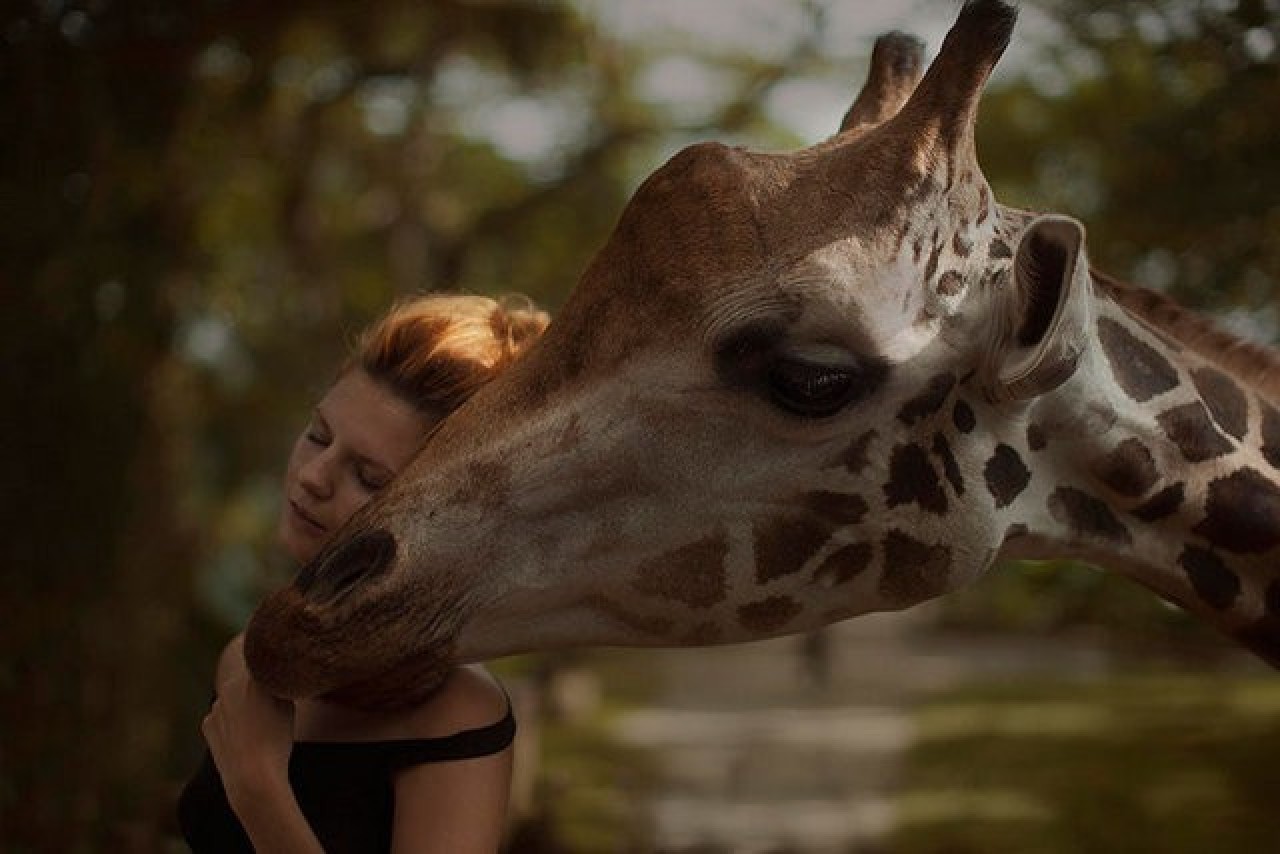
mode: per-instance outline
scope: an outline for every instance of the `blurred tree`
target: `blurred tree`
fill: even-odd
[[[292,432],[341,355],[345,337],[399,293],[433,288],[524,292],[554,308],[606,236],[638,175],[683,135],[744,132],[756,140],[784,137],[757,109],[769,88],[813,62],[816,16],[791,53],[770,61],[719,55],[729,86],[699,114],[677,121],[643,92],[644,69],[685,48],[618,43],[575,5],[511,1],[259,2],[244,0],[31,0],[0,10],[0,227],[6,250],[0,263],[0,392],[10,413],[0,420],[5,541],[0,548],[0,838],[6,851],[153,850],[162,847],[174,793],[199,751],[197,728],[216,648],[242,621],[262,589],[283,577],[268,555],[279,473]]]
[[[1054,41],[1043,46],[1043,63],[984,101],[978,146],[1000,197],[1011,203],[1070,212],[1086,223],[1094,262],[1111,272],[1163,290],[1193,308],[1222,312],[1244,332],[1271,344],[1277,333],[1273,306],[1280,283],[1280,130],[1271,105],[1280,103],[1280,4],[1273,0],[1169,0],[1122,4],[1101,0],[1037,0],[1057,28]]]
[[[183,567],[191,562],[190,542],[174,512],[178,483],[171,468],[176,447],[162,397],[172,318],[162,291],[185,246],[187,219],[168,191],[161,152],[181,104],[184,70],[193,49],[190,23],[165,11],[165,4],[110,7],[97,13],[45,2],[4,11],[0,79],[6,127],[0,138],[3,256],[0,277],[0,352],[6,364],[0,387],[7,411],[0,428],[5,486],[0,496],[7,535],[2,546],[4,670],[0,671],[0,834],[7,850],[82,850],[109,847],[100,834],[106,816],[118,817],[117,839],[130,834],[165,754],[173,665],[169,657],[184,607]]]

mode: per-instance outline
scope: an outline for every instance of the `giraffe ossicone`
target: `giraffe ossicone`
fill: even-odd
[[[878,41],[867,82],[835,137],[798,152],[770,155],[705,142],[682,151],[644,182],[542,341],[441,425],[406,471],[349,523],[297,581],[264,601],[247,628],[246,654],[254,675],[283,697],[326,695],[354,705],[388,707],[420,701],[454,663],[572,645],[698,645],[795,633],[871,611],[908,607],[966,584],[999,557],[1078,557],[1132,577],[1280,664],[1280,425],[1274,353],[1230,339],[1161,296],[1090,269],[1080,222],[999,205],[978,166],[972,133],[980,94],[1013,29],[1015,10],[1003,1],[968,1],[924,76],[921,44],[899,33]]]

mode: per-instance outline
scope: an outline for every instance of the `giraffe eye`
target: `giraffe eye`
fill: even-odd
[[[816,363],[792,357],[775,360],[768,370],[768,386],[772,402],[791,413],[808,417],[821,417],[834,414],[852,400],[858,390],[857,371],[851,367]]]

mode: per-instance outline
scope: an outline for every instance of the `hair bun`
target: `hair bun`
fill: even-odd
[[[538,338],[550,323],[550,317],[548,313],[537,308],[526,296],[510,296],[501,299],[495,307],[490,319],[490,323],[496,338],[507,343],[508,356],[513,357],[520,354],[525,348]]]
[[[500,301],[486,296],[444,293],[410,296],[397,301],[386,314],[363,331],[347,367],[359,366],[423,412],[435,417],[453,410],[518,357],[549,324],[550,317],[527,298],[514,295]]]

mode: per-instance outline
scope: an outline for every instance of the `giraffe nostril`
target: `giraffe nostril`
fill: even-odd
[[[359,582],[375,577],[390,566],[396,552],[396,539],[389,533],[381,529],[359,532],[352,538],[328,547],[301,571],[295,581],[295,586],[309,599],[323,601],[335,599],[346,593]]]

